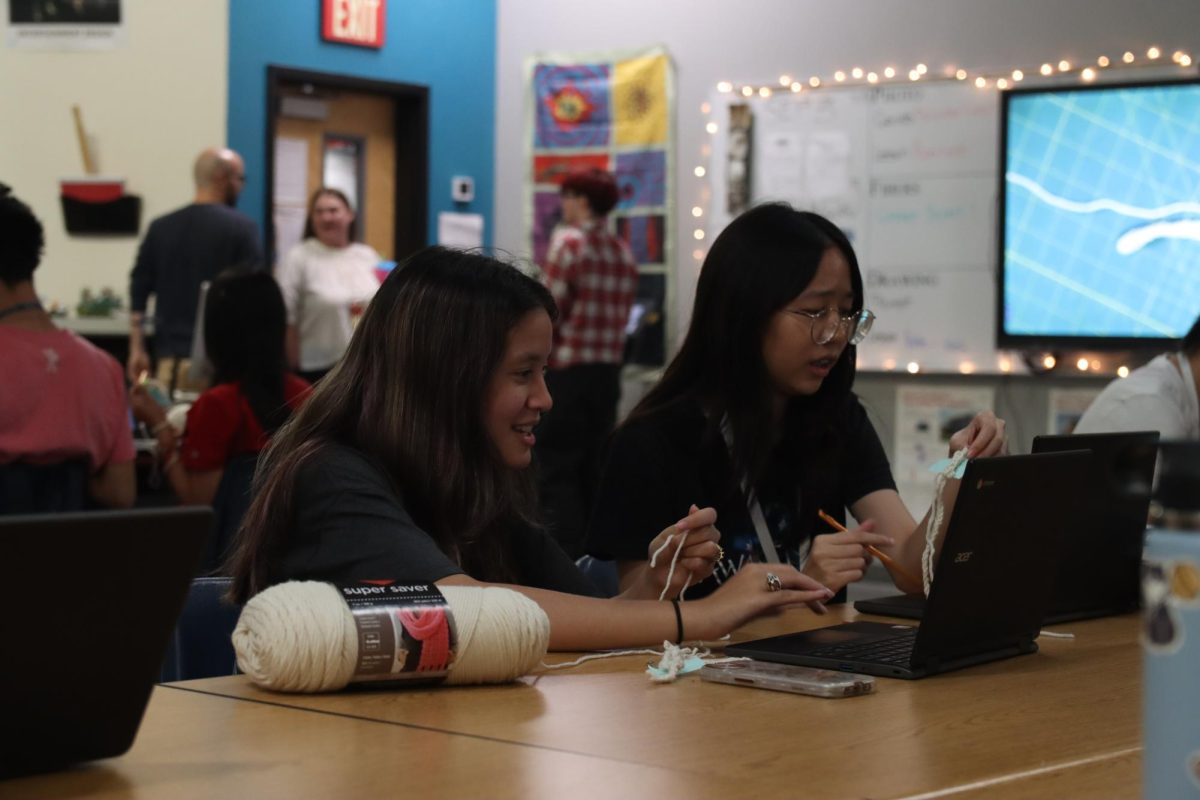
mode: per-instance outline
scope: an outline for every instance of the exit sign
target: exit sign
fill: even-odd
[[[327,41],[364,47],[381,48],[384,42],[384,25],[386,0],[322,0],[322,38]]]

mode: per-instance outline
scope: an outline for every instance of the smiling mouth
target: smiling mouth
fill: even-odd
[[[536,443],[536,438],[534,434],[534,429],[541,420],[535,420],[528,423],[512,426],[512,430],[522,437],[526,445],[531,447]]]

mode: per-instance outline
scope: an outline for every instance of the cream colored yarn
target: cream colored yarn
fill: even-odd
[[[319,582],[288,582],[268,588],[247,601],[232,636],[238,665],[259,687],[286,692],[316,692],[342,689],[352,680],[357,659],[358,636],[352,613],[334,586]],[[451,685],[508,682],[535,669],[547,652],[550,628],[547,615],[534,601],[512,590],[495,587],[447,587],[438,587],[449,604],[457,632],[456,659],[446,680]]]

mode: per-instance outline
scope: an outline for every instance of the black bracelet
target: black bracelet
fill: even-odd
[[[673,598],[670,602],[672,603],[675,615],[677,627],[677,632],[676,643],[681,645],[684,639],[684,631],[682,617],[679,600]]]

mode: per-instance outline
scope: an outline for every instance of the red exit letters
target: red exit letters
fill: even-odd
[[[381,48],[384,42],[385,0],[322,0],[322,38],[327,41],[366,47]]]

